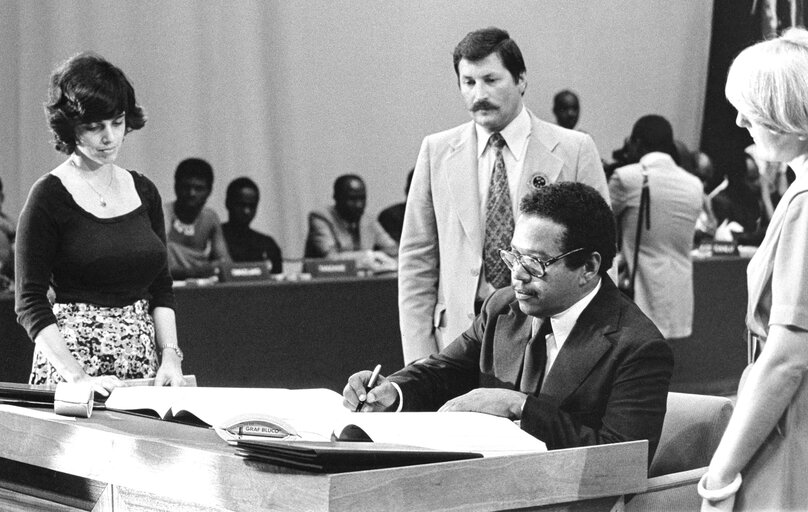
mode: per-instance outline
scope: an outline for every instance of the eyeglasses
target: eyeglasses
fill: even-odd
[[[513,270],[517,262],[533,277],[540,278],[544,276],[546,272],[546,268],[550,265],[574,253],[585,250],[583,248],[578,248],[544,261],[534,257],[520,254],[516,252],[503,249],[500,250],[500,256],[510,270]]]

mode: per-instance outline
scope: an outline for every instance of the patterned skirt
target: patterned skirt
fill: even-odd
[[[53,305],[58,327],[69,350],[89,376],[114,375],[122,379],[155,377],[158,365],[155,343],[155,331],[152,318],[149,314],[149,303],[145,300],[140,300],[132,304],[122,307],[105,307],[82,303],[57,303]],[[55,384],[64,380],[41,352],[35,349],[29,384]]]

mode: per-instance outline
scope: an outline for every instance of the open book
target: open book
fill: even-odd
[[[198,421],[215,428],[221,437],[229,441],[247,440],[258,441],[372,441],[376,443],[393,444],[445,451],[481,453],[487,456],[546,451],[544,443],[523,431],[509,419],[479,413],[457,412],[354,413],[342,405],[342,396],[329,389],[224,388],[201,387],[122,387],[113,390],[106,402],[106,409],[141,412],[150,412],[163,419]]]

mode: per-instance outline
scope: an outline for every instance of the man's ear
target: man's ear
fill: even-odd
[[[581,285],[585,284],[596,278],[598,275],[601,263],[601,256],[598,251],[593,251],[586,259],[583,266],[583,272],[581,275]]]

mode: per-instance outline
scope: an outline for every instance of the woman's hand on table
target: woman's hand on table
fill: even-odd
[[[181,359],[171,350],[163,352],[162,360],[154,381],[154,386],[183,386],[185,383],[181,367]]]

